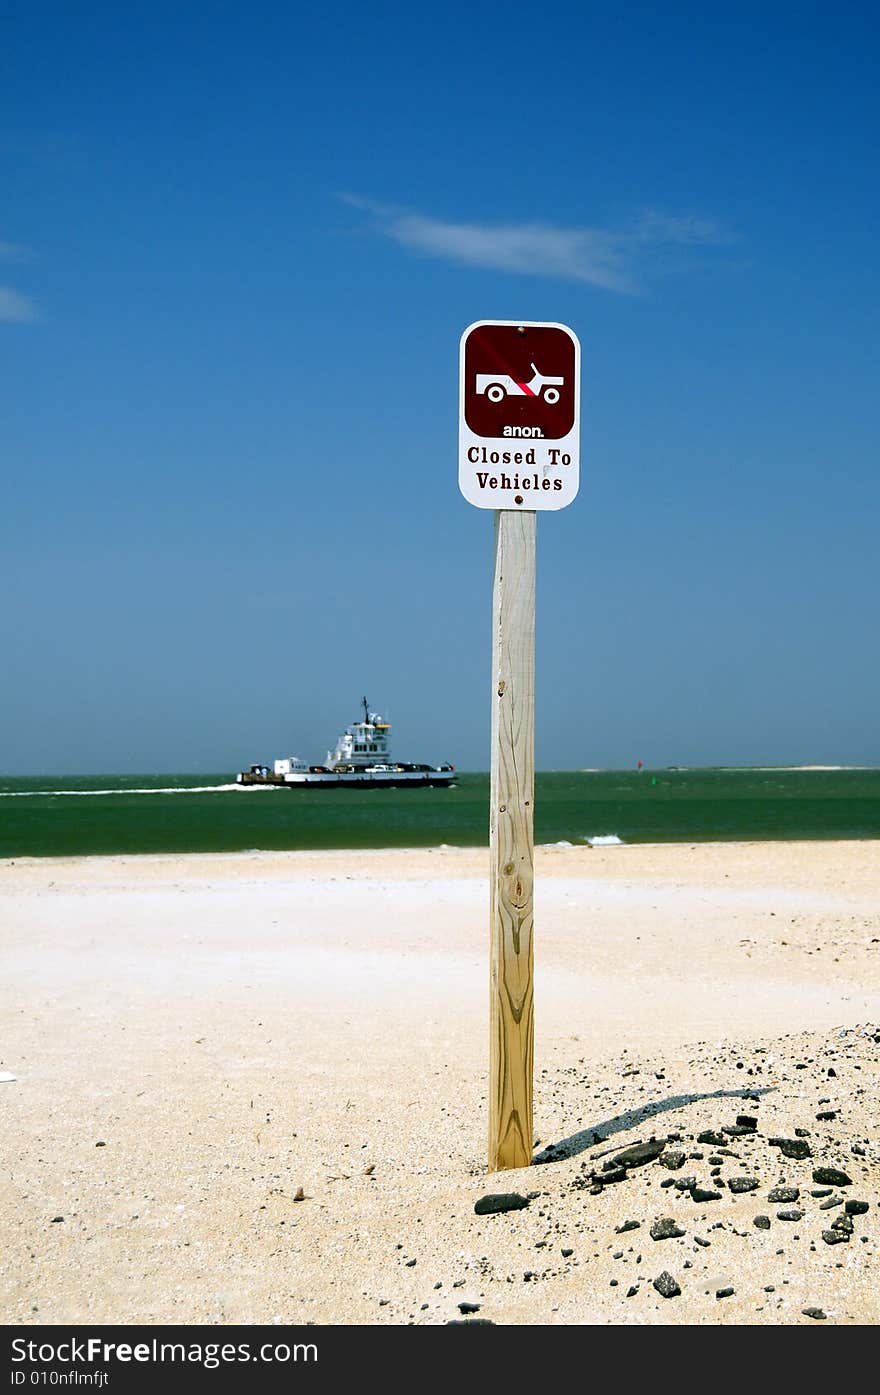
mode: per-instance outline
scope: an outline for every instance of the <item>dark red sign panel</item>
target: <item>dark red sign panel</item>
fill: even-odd
[[[478,436],[494,439],[509,436],[558,439],[569,435],[576,419],[575,346],[570,334],[556,326],[522,326],[484,323],[471,330],[464,347],[464,415],[468,428]]]

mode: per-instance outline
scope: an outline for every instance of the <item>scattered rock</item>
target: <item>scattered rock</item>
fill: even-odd
[[[634,1285],[628,1289],[626,1296],[629,1297],[635,1296],[638,1292],[638,1287]]]
[[[474,1212],[478,1215],[494,1214],[522,1209],[529,1206],[529,1199],[516,1192],[508,1193],[487,1194],[477,1200],[474,1206]]]
[[[631,1231],[640,1227],[641,1222],[636,1220],[627,1220],[621,1225],[615,1228],[615,1233],[621,1234]]]
[[[820,1308],[816,1307],[810,1307],[802,1310],[802,1314],[816,1320],[826,1320],[826,1313]]]
[[[769,1144],[779,1148],[783,1156],[793,1160],[802,1160],[811,1156],[811,1149],[809,1144],[805,1139],[797,1138],[792,1139],[782,1138],[770,1138]]]
[[[658,1220],[652,1225],[649,1232],[653,1240],[658,1241],[670,1238],[676,1238],[684,1236],[686,1232],[679,1226],[673,1218],[667,1217]]]
[[[844,1242],[848,1242],[849,1236],[841,1231],[831,1230],[824,1230],[822,1233],[822,1238],[827,1244],[832,1245]]]
[[[612,1161],[611,1165],[606,1164],[600,1174],[596,1176],[595,1181],[603,1185],[617,1183],[626,1179],[627,1175],[627,1171],[625,1167],[615,1165]]]
[[[694,1239],[695,1243],[701,1247],[706,1248],[710,1246],[710,1242],[700,1236],[694,1235]]]
[[[758,1127],[758,1121],[757,1117],[743,1114],[737,1116],[736,1125],[749,1131],[756,1131]]]
[[[668,1149],[661,1154],[659,1158],[660,1164],[669,1170],[677,1170],[681,1168],[686,1158],[685,1152],[678,1149]]]
[[[716,1191],[695,1186],[691,1190],[691,1198],[695,1203],[700,1204],[721,1199],[721,1193]]]
[[[861,1200],[847,1200],[845,1203],[845,1211],[849,1216],[861,1215],[867,1213],[869,1209],[869,1203]]]
[[[756,1228],[764,1230],[769,1230],[771,1226],[771,1222],[769,1217],[760,1213],[754,1217],[753,1224]]]
[[[644,1165],[656,1159],[664,1152],[667,1141],[665,1138],[660,1140],[651,1139],[647,1142],[634,1145],[625,1149],[611,1160],[612,1165],[630,1168]]]
[[[723,1146],[726,1142],[726,1136],[722,1133],[711,1130],[706,1130],[697,1135],[697,1143],[710,1144],[716,1146]]]
[[[653,1286],[658,1293],[665,1298],[671,1298],[677,1296],[681,1293],[681,1289],[676,1281],[668,1271],[665,1271],[653,1280]]]
[[[820,1184],[827,1184],[833,1186],[847,1186],[852,1184],[852,1180],[844,1171],[831,1167],[822,1166],[814,1169],[812,1175],[813,1181]]]
[[[758,1186],[759,1182],[757,1178],[745,1176],[729,1178],[728,1187],[731,1192],[737,1194],[744,1193],[755,1190]]]
[[[771,1189],[767,1198],[771,1203],[785,1203],[794,1202],[799,1199],[799,1188],[791,1186],[778,1186]]]
[[[803,1211],[797,1208],[783,1209],[777,1212],[777,1219],[787,1221],[798,1221],[802,1219],[804,1214]]]
[[[299,1202],[305,1200],[305,1195],[303,1187],[299,1186],[291,1199],[295,1202]]]
[[[823,1201],[820,1205],[819,1209],[824,1210],[833,1209],[843,1204],[843,1198],[835,1196],[829,1196],[827,1200]]]
[[[458,1309],[463,1315],[477,1313],[480,1309],[481,1305],[478,1303],[463,1301],[458,1303]]]
[[[818,1121],[829,1121],[834,1120],[837,1116],[837,1111],[835,1110],[819,1111],[815,1116]]]
[[[56,1223],[60,1223],[64,1222],[64,1217],[60,1215],[53,1217],[51,1223],[55,1224]]]
[[[572,1257],[571,1256],[574,1252],[572,1248],[561,1248],[561,1256],[564,1258]]]
[[[735,1289],[731,1286],[716,1289],[716,1299],[723,1299],[734,1295]]]

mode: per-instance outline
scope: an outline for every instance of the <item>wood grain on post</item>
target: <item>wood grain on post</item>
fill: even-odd
[[[490,828],[490,1041],[489,1170],[516,1168],[531,1165],[533,1137],[533,814],[534,792],[534,641],[536,512],[496,511],[493,628]]]

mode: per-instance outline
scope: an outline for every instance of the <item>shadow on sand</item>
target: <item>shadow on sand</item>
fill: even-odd
[[[631,1129],[660,1114],[708,1099],[725,1099],[754,1100],[776,1089],[772,1087],[748,1087],[732,1090],[720,1090],[712,1092],[674,1096],[624,1112],[606,1121],[549,1144],[533,1157],[533,1165],[554,1162],[573,1157],[606,1141],[611,1135]]]

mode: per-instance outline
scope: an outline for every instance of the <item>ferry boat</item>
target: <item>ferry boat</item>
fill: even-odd
[[[339,738],[333,751],[328,753],[324,764],[309,764],[295,755],[276,759],[271,771],[267,765],[256,764],[238,773],[236,780],[239,785],[271,785],[298,788],[383,788],[396,787],[405,788],[450,787],[456,780],[455,767],[449,763],[437,766],[392,761],[389,746],[390,723],[378,713],[370,711],[367,699],[363,697],[364,720],[352,723]]]

